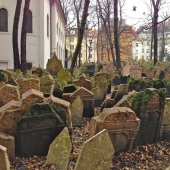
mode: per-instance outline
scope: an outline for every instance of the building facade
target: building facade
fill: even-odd
[[[49,60],[55,51],[64,66],[65,54],[65,28],[66,22],[63,11],[61,5],[60,0],[30,0],[30,6],[27,25],[27,41],[26,39],[27,63],[32,67],[37,67],[46,68],[47,61]],[[13,69],[14,67],[13,53],[12,42],[12,35],[14,18],[16,5],[16,0],[0,0],[0,52],[1,50],[0,57],[0,69]],[[23,16],[24,4],[24,0],[22,3],[20,18],[19,23],[18,38],[19,50],[20,52],[20,47],[21,31]]]

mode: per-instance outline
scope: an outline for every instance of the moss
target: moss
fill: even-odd
[[[158,91],[160,98],[160,103],[161,107],[165,105],[166,96],[167,92],[167,89],[165,88],[160,88]]]

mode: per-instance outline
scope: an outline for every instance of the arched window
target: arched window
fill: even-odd
[[[0,32],[8,32],[8,13],[6,9],[5,8],[1,8],[0,11]]]
[[[28,17],[26,31],[28,33],[32,33],[33,32],[32,29],[32,13],[29,9],[28,13]]]
[[[47,15],[47,37],[49,37],[49,15]]]

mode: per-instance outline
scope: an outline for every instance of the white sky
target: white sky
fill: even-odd
[[[126,0],[125,6],[123,7],[124,17],[125,18],[127,19],[127,24],[131,25],[135,24],[134,27],[139,27],[137,26],[143,25],[143,24],[148,22],[148,16],[150,13],[149,9],[150,7],[151,6],[150,4],[150,0]],[[163,0],[161,1],[165,1],[164,7],[162,7],[162,10],[160,10],[159,14],[160,18],[163,12],[161,11],[168,12],[170,16],[169,10],[170,8],[170,0]],[[136,11],[133,11],[133,6],[136,6]],[[148,7],[146,4],[148,4],[149,6],[149,8]],[[143,14],[144,13],[146,14]],[[160,19],[161,21],[161,18]]]

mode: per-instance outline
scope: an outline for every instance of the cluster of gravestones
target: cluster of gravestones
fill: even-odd
[[[22,157],[31,157],[35,155],[42,156],[47,156],[48,161],[55,164],[60,169],[66,170],[68,165],[70,154],[72,150],[72,142],[70,139],[70,134],[73,126],[81,126],[82,121],[82,117],[91,117],[89,139],[84,144],[80,154],[76,163],[76,170],[84,168],[89,169],[108,169],[114,154],[115,153],[125,151],[131,151],[133,147],[170,138],[170,119],[169,106],[170,100],[167,98],[169,81],[161,78],[148,78],[147,74],[142,73],[142,68],[138,65],[125,65],[122,72],[116,72],[111,63],[105,63],[97,67],[92,64],[88,65],[86,64],[75,70],[73,78],[69,72],[63,69],[60,61],[54,54],[53,58],[48,61],[46,70],[39,68],[33,68],[24,72],[18,70],[11,72],[6,70],[0,71],[0,157],[2,154],[2,167],[0,162],[0,169],[9,169],[9,163],[6,157],[12,160],[17,156]],[[95,112],[95,108],[100,108],[100,113]],[[160,77],[163,71],[160,71]],[[114,87],[113,91],[111,87]]]

